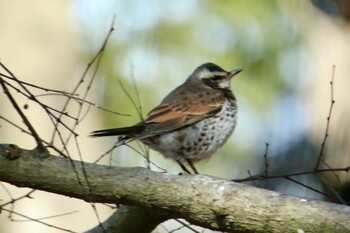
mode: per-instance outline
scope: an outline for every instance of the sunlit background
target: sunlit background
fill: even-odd
[[[87,99],[114,111],[132,115],[129,117],[119,116],[93,108],[78,130],[85,161],[93,161],[113,145],[117,138],[92,139],[87,137],[89,132],[98,129],[132,125],[140,120],[137,110],[121,86],[122,81],[133,100],[142,107],[143,117],[173,89],[182,83],[197,66],[208,61],[213,62],[228,70],[236,68],[245,69],[232,82],[232,88],[238,100],[239,111],[237,128],[227,144],[210,160],[197,165],[198,170],[202,173],[225,178],[235,179],[263,173],[265,169],[264,156],[267,144],[268,174],[280,174],[313,169],[323,140],[331,101],[330,93],[333,64],[335,68],[333,91],[335,103],[330,122],[329,137],[326,145],[324,169],[350,166],[350,91],[350,35],[349,20],[350,4],[342,0],[286,1],[258,1],[254,0],[216,1],[183,0],[173,1],[123,1],[117,0],[91,1],[5,1],[0,2],[0,59],[19,79],[41,86],[68,91],[79,81],[86,66],[101,47],[115,17],[115,29],[108,43],[97,78]],[[15,211],[37,219],[77,211],[78,212],[42,221],[74,231],[84,231],[96,225],[97,221],[91,206],[84,202],[42,192],[36,191],[31,199],[23,199],[14,206]],[[282,192],[310,198],[334,201],[335,192],[340,192],[343,199],[349,201],[349,174],[340,173],[321,177],[314,175],[298,177],[298,181],[329,194],[330,198],[299,185],[282,179],[251,184]],[[0,215],[0,232],[62,232],[32,221],[17,221],[24,219],[13,214],[12,221],[4,210]],[[35,147],[33,139],[0,120],[0,143],[13,143],[28,149]],[[145,159],[129,148],[123,146],[112,153],[113,166],[146,166]],[[18,98],[22,104],[29,103],[29,108],[25,112],[43,137],[52,133],[44,113],[28,100]],[[180,172],[178,165],[165,159],[157,153],[150,152],[152,161],[174,175]],[[0,114],[20,124],[20,120],[7,101],[4,95],[0,95]],[[5,183],[0,189],[0,204],[9,198],[5,188],[10,191],[13,197],[19,196],[27,189],[18,189]],[[99,211],[102,221],[113,211],[99,204]],[[46,96],[48,103],[59,105],[63,100]],[[160,227],[154,232],[166,232],[165,228]],[[174,223],[169,223],[166,228],[171,229]],[[188,232],[185,228],[177,232]]]

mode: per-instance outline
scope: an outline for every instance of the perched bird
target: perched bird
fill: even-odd
[[[236,125],[237,113],[237,105],[235,95],[231,92],[230,83],[231,78],[242,71],[242,69],[236,69],[227,72],[218,66],[212,63],[206,63],[196,68],[184,83],[168,94],[158,106],[148,113],[148,117],[135,125],[128,127],[99,130],[92,132],[90,136],[97,137],[111,136],[120,135],[118,142],[122,144],[134,140],[139,140],[154,150],[159,152],[165,157],[176,161],[184,171],[190,173],[184,165],[186,161],[195,173],[198,173],[193,163],[208,158],[221,147],[222,147],[232,133]]]

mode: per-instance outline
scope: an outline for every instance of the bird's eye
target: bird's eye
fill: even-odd
[[[222,76],[213,76],[211,79],[215,81],[218,81],[224,79],[224,77]]]

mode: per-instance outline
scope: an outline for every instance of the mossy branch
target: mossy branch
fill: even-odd
[[[318,232],[350,232],[350,207],[324,202],[307,200],[249,186],[218,178],[201,175],[175,175],[153,172],[141,167],[129,168],[114,167],[85,163],[84,165],[87,175],[87,179],[84,178],[81,161],[74,161],[76,172],[72,167],[70,161],[66,158],[51,155],[43,156],[36,156],[37,150],[30,151],[19,148],[13,145],[0,145],[0,180],[21,187],[27,187],[42,190],[97,203],[114,203],[133,206],[156,213],[159,223],[170,218],[184,218],[189,222],[210,229],[228,232]],[[91,190],[89,190],[85,180],[89,181]],[[150,214],[142,214],[146,217],[153,216]],[[80,182],[76,177],[81,176]]]

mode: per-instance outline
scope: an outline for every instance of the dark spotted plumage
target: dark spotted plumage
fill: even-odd
[[[207,159],[223,145],[234,130],[236,123],[237,109],[236,100],[230,88],[230,79],[243,70],[238,69],[228,72],[213,63],[206,63],[195,69],[195,70],[183,84],[178,87],[165,97],[161,103],[149,113],[146,119],[131,127],[109,129],[95,131],[90,134],[95,137],[120,135],[119,141],[126,142],[133,140],[139,140],[162,154],[167,158],[177,161],[181,167],[185,169],[183,163],[187,161],[194,170],[192,163],[200,160]]]

